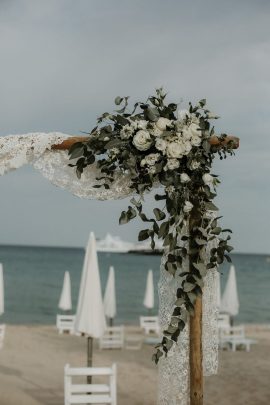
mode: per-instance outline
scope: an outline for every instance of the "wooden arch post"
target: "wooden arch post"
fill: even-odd
[[[194,316],[190,318],[190,354],[189,358],[190,366],[190,405],[203,405],[203,362],[202,339],[202,297],[198,297],[196,300],[194,312]],[[224,146],[229,143],[232,149],[237,149],[239,146],[239,138],[232,136],[227,136],[224,140],[220,140],[218,137],[214,136],[209,139],[210,145],[215,147]],[[53,145],[52,149],[61,150],[68,150],[74,143],[87,141],[88,137],[71,137],[57,145]],[[196,214],[193,219],[191,216],[190,223],[190,230],[193,228],[194,224],[199,219],[195,220]],[[190,266],[192,266],[192,260],[190,260]],[[193,242],[191,238],[191,246]]]

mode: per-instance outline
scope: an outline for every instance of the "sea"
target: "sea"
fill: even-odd
[[[0,318],[0,323],[17,324],[55,324],[56,313],[61,313],[58,309],[58,304],[63,282],[64,272],[69,270],[71,278],[73,309],[70,313],[75,313],[85,249],[75,248],[10,246],[0,246],[0,261],[3,265],[4,273],[5,301],[5,313]],[[161,256],[137,254],[99,253],[98,256],[103,294],[108,274],[109,266],[113,265],[115,269],[117,310],[116,324],[138,324],[140,315],[147,315],[148,311],[143,305],[143,301],[148,268],[153,270],[155,286],[155,307],[151,314],[157,314],[158,308],[158,301],[157,286]],[[234,322],[239,323],[270,323],[270,260],[266,255],[244,254],[233,254],[232,259],[236,269],[236,273],[240,305],[240,311]],[[221,275],[221,289],[223,290],[228,275],[229,265],[225,264],[220,267]]]

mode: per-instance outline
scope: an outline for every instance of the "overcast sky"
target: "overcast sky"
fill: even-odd
[[[151,0],[145,1],[63,0],[0,0],[0,112],[0,136],[38,131],[59,131],[73,135],[91,129],[100,113],[114,108],[113,100],[116,95],[130,95],[133,101],[144,100],[157,87],[163,85],[169,93],[169,100],[185,103],[207,97],[209,107],[221,117],[216,126],[216,130],[234,134],[241,138],[241,147],[234,157],[216,164],[215,171],[222,179],[217,203],[220,207],[224,225],[234,230],[233,244],[238,252],[270,252],[270,179],[270,25],[270,4],[268,0],[208,1]],[[55,187],[29,167],[0,178],[1,197],[0,202],[0,243],[47,245],[84,246],[90,229],[100,237],[108,231],[129,240],[135,240],[137,231],[142,225],[139,221],[127,226],[118,227],[118,217],[129,201],[107,202],[83,201]]]

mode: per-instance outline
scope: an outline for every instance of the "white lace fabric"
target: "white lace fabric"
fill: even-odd
[[[81,198],[104,200],[125,198],[131,194],[129,176],[116,173],[112,184],[109,190],[93,187],[100,183],[95,179],[101,175],[95,164],[87,168],[82,175],[81,179],[77,178],[74,168],[67,166],[70,162],[66,151],[51,150],[52,145],[61,143],[70,136],[56,132],[51,133],[32,133],[24,135],[13,135],[0,138],[0,175],[19,168],[26,164],[30,164],[52,183],[68,191]],[[178,342],[169,352],[167,358],[161,358],[159,365],[159,388],[158,401],[159,405],[189,405],[189,324],[185,328],[181,333]],[[217,309],[213,303],[217,302],[216,295],[216,289],[217,277],[216,270],[212,270],[205,278],[205,284],[203,298],[203,357],[204,375],[210,375],[217,372],[218,356]],[[179,280],[171,276],[164,268],[165,255],[161,262],[159,289],[159,313],[161,326],[165,329],[168,325],[174,304]]]
[[[158,400],[158,405],[189,405],[189,399],[189,321],[179,336],[178,341],[171,349],[168,353],[167,358],[163,356],[159,361]],[[218,365],[218,336],[217,317],[218,313],[217,306],[217,287],[218,277],[217,270],[215,269],[209,271],[204,279],[203,298],[202,340],[203,356],[203,372],[206,377],[217,373]],[[176,292],[178,287],[180,287],[180,277],[174,277],[167,272],[164,266],[165,260],[165,254],[162,258],[160,270],[160,278],[158,286],[159,296],[159,319],[162,330],[166,329],[171,317],[176,299]],[[187,271],[188,267],[188,263],[184,263],[182,271]]]
[[[124,198],[131,194],[129,176],[115,173],[113,182],[109,190],[103,188],[105,187],[97,188],[93,186],[103,183],[95,179],[102,175],[95,165],[86,168],[80,179],[78,179],[74,168],[68,166],[70,162],[67,151],[55,150],[51,150],[52,145],[59,144],[69,137],[68,135],[56,132],[50,133],[34,133],[23,135],[15,135],[0,137],[0,175],[19,168],[27,164],[31,164],[36,169],[53,184],[68,191],[81,198],[104,200]]]

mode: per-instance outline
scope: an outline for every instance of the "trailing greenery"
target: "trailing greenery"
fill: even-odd
[[[86,167],[95,163],[103,175],[98,178],[99,182],[95,187],[103,187],[109,189],[117,173],[130,174],[130,188],[137,197],[133,197],[126,211],[121,212],[119,224],[125,224],[137,216],[148,225],[138,233],[139,242],[150,238],[151,248],[155,249],[155,238],[162,239],[166,254],[165,269],[174,277],[180,277],[181,285],[178,289],[175,304],[170,323],[164,332],[164,336],[153,357],[155,362],[170,349],[185,326],[188,316],[193,315],[196,298],[202,294],[203,280],[208,270],[216,267],[226,259],[230,261],[229,253],[233,249],[229,244],[231,230],[221,228],[215,213],[218,209],[213,202],[216,195],[216,187],[219,182],[218,176],[210,173],[215,153],[219,155],[220,159],[226,158],[227,154],[233,155],[233,144],[229,142],[225,146],[226,133],[219,136],[221,142],[220,146],[210,146],[210,137],[217,136],[209,120],[218,118],[207,109],[205,100],[200,100],[194,107],[190,102],[188,110],[178,111],[175,103],[165,104],[166,95],[162,89],[157,89],[155,95],[148,98],[146,102],[137,102],[132,110],[128,112],[128,97],[117,97],[114,102],[120,108],[113,113],[104,113],[98,120],[98,125],[89,133],[90,137],[86,141],[74,144],[69,151],[71,161],[76,158],[74,165],[79,178]],[[158,186],[162,191],[155,195],[155,200],[164,202],[163,209],[153,208],[153,217],[148,218],[143,211],[144,195]],[[182,271],[183,263],[189,260],[189,271]],[[208,255],[209,246],[214,246]]]

